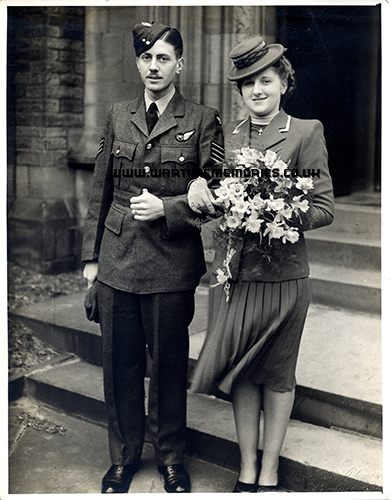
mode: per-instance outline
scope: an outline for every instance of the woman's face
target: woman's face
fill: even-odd
[[[268,67],[267,69],[243,79],[241,90],[244,101],[251,113],[257,116],[266,116],[278,112],[281,98],[281,94],[285,92],[287,88],[287,83],[282,81],[274,69]]]

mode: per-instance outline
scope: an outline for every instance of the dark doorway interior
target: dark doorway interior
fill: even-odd
[[[381,11],[380,6],[361,6],[339,7],[331,6],[277,7],[277,40],[288,48],[286,55],[291,61],[297,76],[297,89],[285,106],[287,112],[300,118],[317,118],[323,123],[330,157],[330,168],[333,178],[336,196],[348,195],[354,192],[363,191],[371,192],[380,190],[380,112],[381,72],[380,25]]]

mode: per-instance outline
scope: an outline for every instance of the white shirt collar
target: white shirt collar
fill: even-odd
[[[175,90],[175,86],[170,92],[161,98],[155,101],[152,100],[149,96],[146,90],[144,92],[144,97],[146,109],[146,112],[152,102],[155,102],[158,108],[158,111],[159,117],[162,115],[175,93],[176,89]]]

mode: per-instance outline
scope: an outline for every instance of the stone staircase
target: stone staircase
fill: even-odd
[[[382,487],[382,421],[380,303],[380,218],[378,208],[339,204],[333,226],[309,233],[307,238],[312,272],[311,277],[314,303],[310,308],[303,338],[297,371],[298,384],[294,409],[281,456],[282,485],[293,491],[380,491]],[[62,296],[21,309],[14,316],[21,320],[40,337],[53,345],[64,354],[54,361],[32,372],[10,380],[9,391],[11,401],[26,396],[43,404],[106,426],[101,365],[101,338],[98,325],[87,321],[82,307],[84,292],[68,296]],[[230,402],[214,396],[188,395],[188,453],[232,471],[239,470],[239,454]],[[196,292],[196,315],[190,327],[190,371],[196,361],[205,337],[206,328],[208,288],[202,283]]]
[[[340,307],[378,314],[381,312],[381,216],[380,207],[336,203],[335,217],[332,225],[306,233],[306,238],[311,269],[312,292],[314,301]]]

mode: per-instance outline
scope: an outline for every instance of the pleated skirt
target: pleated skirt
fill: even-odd
[[[237,282],[230,285],[230,297],[228,303],[222,286],[210,287],[208,329],[206,338],[191,380],[191,392],[211,394],[216,388],[229,395],[233,382],[239,377],[247,378],[257,384],[266,385],[273,390],[281,392],[292,391],[296,384],[295,373],[300,343],[310,300],[309,278],[303,278],[278,282]]]

